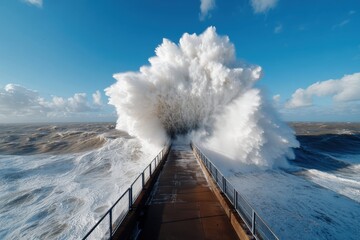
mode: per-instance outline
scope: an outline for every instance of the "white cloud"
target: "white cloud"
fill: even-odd
[[[273,96],[273,100],[276,104],[277,103],[280,101],[281,97],[279,94]]]
[[[250,1],[255,13],[264,13],[271,9],[275,7],[278,2],[278,0],[250,0]]]
[[[63,99],[61,100],[62,102],[63,103],[61,108],[57,108],[60,106],[54,104],[53,106],[58,107],[52,109],[56,109],[59,111],[65,111],[73,113],[82,112],[87,112],[95,110],[87,101],[87,98],[86,93],[75,93],[74,96],[67,99]],[[59,97],[55,97],[53,98],[57,98]],[[51,107],[51,102],[50,105]]]
[[[278,24],[274,29],[274,33],[276,33],[277,34],[282,32],[283,28],[282,24]]]
[[[92,104],[88,99],[86,93],[75,93],[72,97],[66,98],[55,96],[50,100],[46,100],[40,96],[38,92],[15,84],[7,84],[4,89],[0,90],[0,121],[5,123],[6,119],[17,118],[25,120],[28,118],[36,117],[49,118],[55,118],[58,116],[69,116],[67,117],[77,116],[83,113],[88,113],[100,111],[102,106],[101,101],[101,95],[99,91],[97,91],[92,95],[93,99]]]
[[[209,11],[215,8],[215,0],[200,0],[201,4],[200,5],[200,19],[201,21],[205,20],[206,17],[209,16]]]
[[[99,90],[96,91],[96,92],[92,94],[94,104],[97,105],[101,106],[102,104],[101,98],[101,94]]]
[[[27,89],[19,85],[11,84],[5,85],[4,91],[0,91],[0,115],[9,115],[13,114],[18,115],[31,115],[32,112],[37,112],[41,113],[44,108],[42,104],[43,100],[44,99],[40,98],[37,92],[33,90]]]
[[[360,101],[360,73],[355,73],[351,75],[345,75],[343,78],[335,80],[329,80],[315,83],[311,85],[305,89],[299,88],[292,94],[291,99],[284,105],[288,108],[295,108],[309,106],[313,105],[313,99],[315,96],[320,97],[330,97],[337,102]]]
[[[43,6],[43,0],[23,0],[27,3],[33,5],[40,8]]]

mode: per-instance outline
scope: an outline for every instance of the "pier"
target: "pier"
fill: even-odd
[[[239,193],[204,153],[195,145],[185,145],[165,146],[128,188],[87,233],[82,240],[95,239],[137,239],[141,240],[154,239],[247,239],[262,239],[277,240],[278,238],[271,229],[255,210],[243,195]]]
[[[209,184],[203,172],[190,147],[191,146],[174,146],[171,150],[163,168],[155,185],[151,196],[148,202],[144,220],[141,224],[140,234],[138,239],[228,239],[238,239],[238,238],[224,210],[211,189]]]

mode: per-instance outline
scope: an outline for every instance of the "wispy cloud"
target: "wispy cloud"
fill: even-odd
[[[0,119],[4,119],[14,117],[22,118],[41,117],[48,118],[46,117],[54,118],[61,116],[66,116],[70,117],[79,115],[80,114],[100,111],[102,107],[100,91],[96,91],[92,96],[93,97],[92,102],[88,100],[86,93],[75,93],[72,97],[66,98],[55,96],[53,96],[51,100],[47,100],[39,95],[37,91],[29,89],[17,84],[7,84],[4,89],[0,89]]]
[[[332,28],[332,29],[341,28],[350,23],[352,16],[352,15],[356,14],[356,11],[352,10],[348,12],[348,18],[338,23],[333,25]]]
[[[282,24],[278,24],[274,29],[274,33],[277,34],[282,32],[283,30],[283,25]]]
[[[273,8],[277,5],[278,1],[279,0],[250,0],[252,6],[255,13],[264,13]]]
[[[292,94],[291,99],[284,105],[288,108],[295,108],[309,106],[313,106],[313,99],[315,96],[320,97],[331,97],[335,102],[339,102],[360,101],[360,73],[355,73],[351,75],[345,75],[343,78],[335,80],[329,80],[315,83],[311,85],[305,89],[299,88]]]
[[[40,8],[43,6],[43,0],[23,0],[27,3],[33,5]]]
[[[210,16],[209,13],[211,10],[215,8],[215,0],[200,0],[201,4],[200,5],[200,20],[202,21],[206,19],[206,18]]]
[[[333,25],[332,29],[333,27],[333,29],[340,28],[346,25],[350,22],[350,19],[346,19],[341,22],[337,24]]]

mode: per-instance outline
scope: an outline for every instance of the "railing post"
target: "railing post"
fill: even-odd
[[[224,176],[222,176],[223,190],[223,191],[226,196],[226,181]]]
[[[142,175],[142,189],[143,189],[145,185],[145,181],[144,170],[141,175]]]
[[[217,183],[218,181],[218,176],[217,178],[218,172],[216,168],[215,169],[215,179]]]
[[[233,203],[235,210],[237,210],[238,195],[238,194],[235,188],[234,189],[234,205]]]
[[[109,212],[109,222],[110,220],[109,224],[110,238],[110,240],[114,239],[113,238],[112,235],[113,237],[112,221],[112,207]]]
[[[150,176],[152,175],[152,164],[151,162],[149,166]]]
[[[251,230],[253,235],[255,236],[255,212],[252,208],[252,223]]]
[[[129,210],[131,210],[132,206],[132,200],[133,202],[132,195],[132,187],[131,187],[128,189],[129,193]]]

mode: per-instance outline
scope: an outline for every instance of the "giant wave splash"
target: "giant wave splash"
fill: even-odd
[[[239,163],[264,167],[274,167],[286,165],[286,158],[294,158],[292,148],[299,145],[292,130],[278,118],[270,103],[266,101],[260,90],[254,87],[255,82],[261,78],[261,67],[244,63],[236,59],[235,48],[227,36],[219,36],[214,27],[210,27],[200,35],[184,33],[177,45],[166,38],[155,50],[156,56],[149,58],[150,65],[141,67],[138,72],[130,72],[120,73],[113,75],[117,82],[105,90],[109,98],[109,103],[115,106],[118,114],[117,128],[139,138],[143,142],[160,146],[169,139],[180,135],[189,137],[193,140],[201,141],[209,148],[220,152]]]

